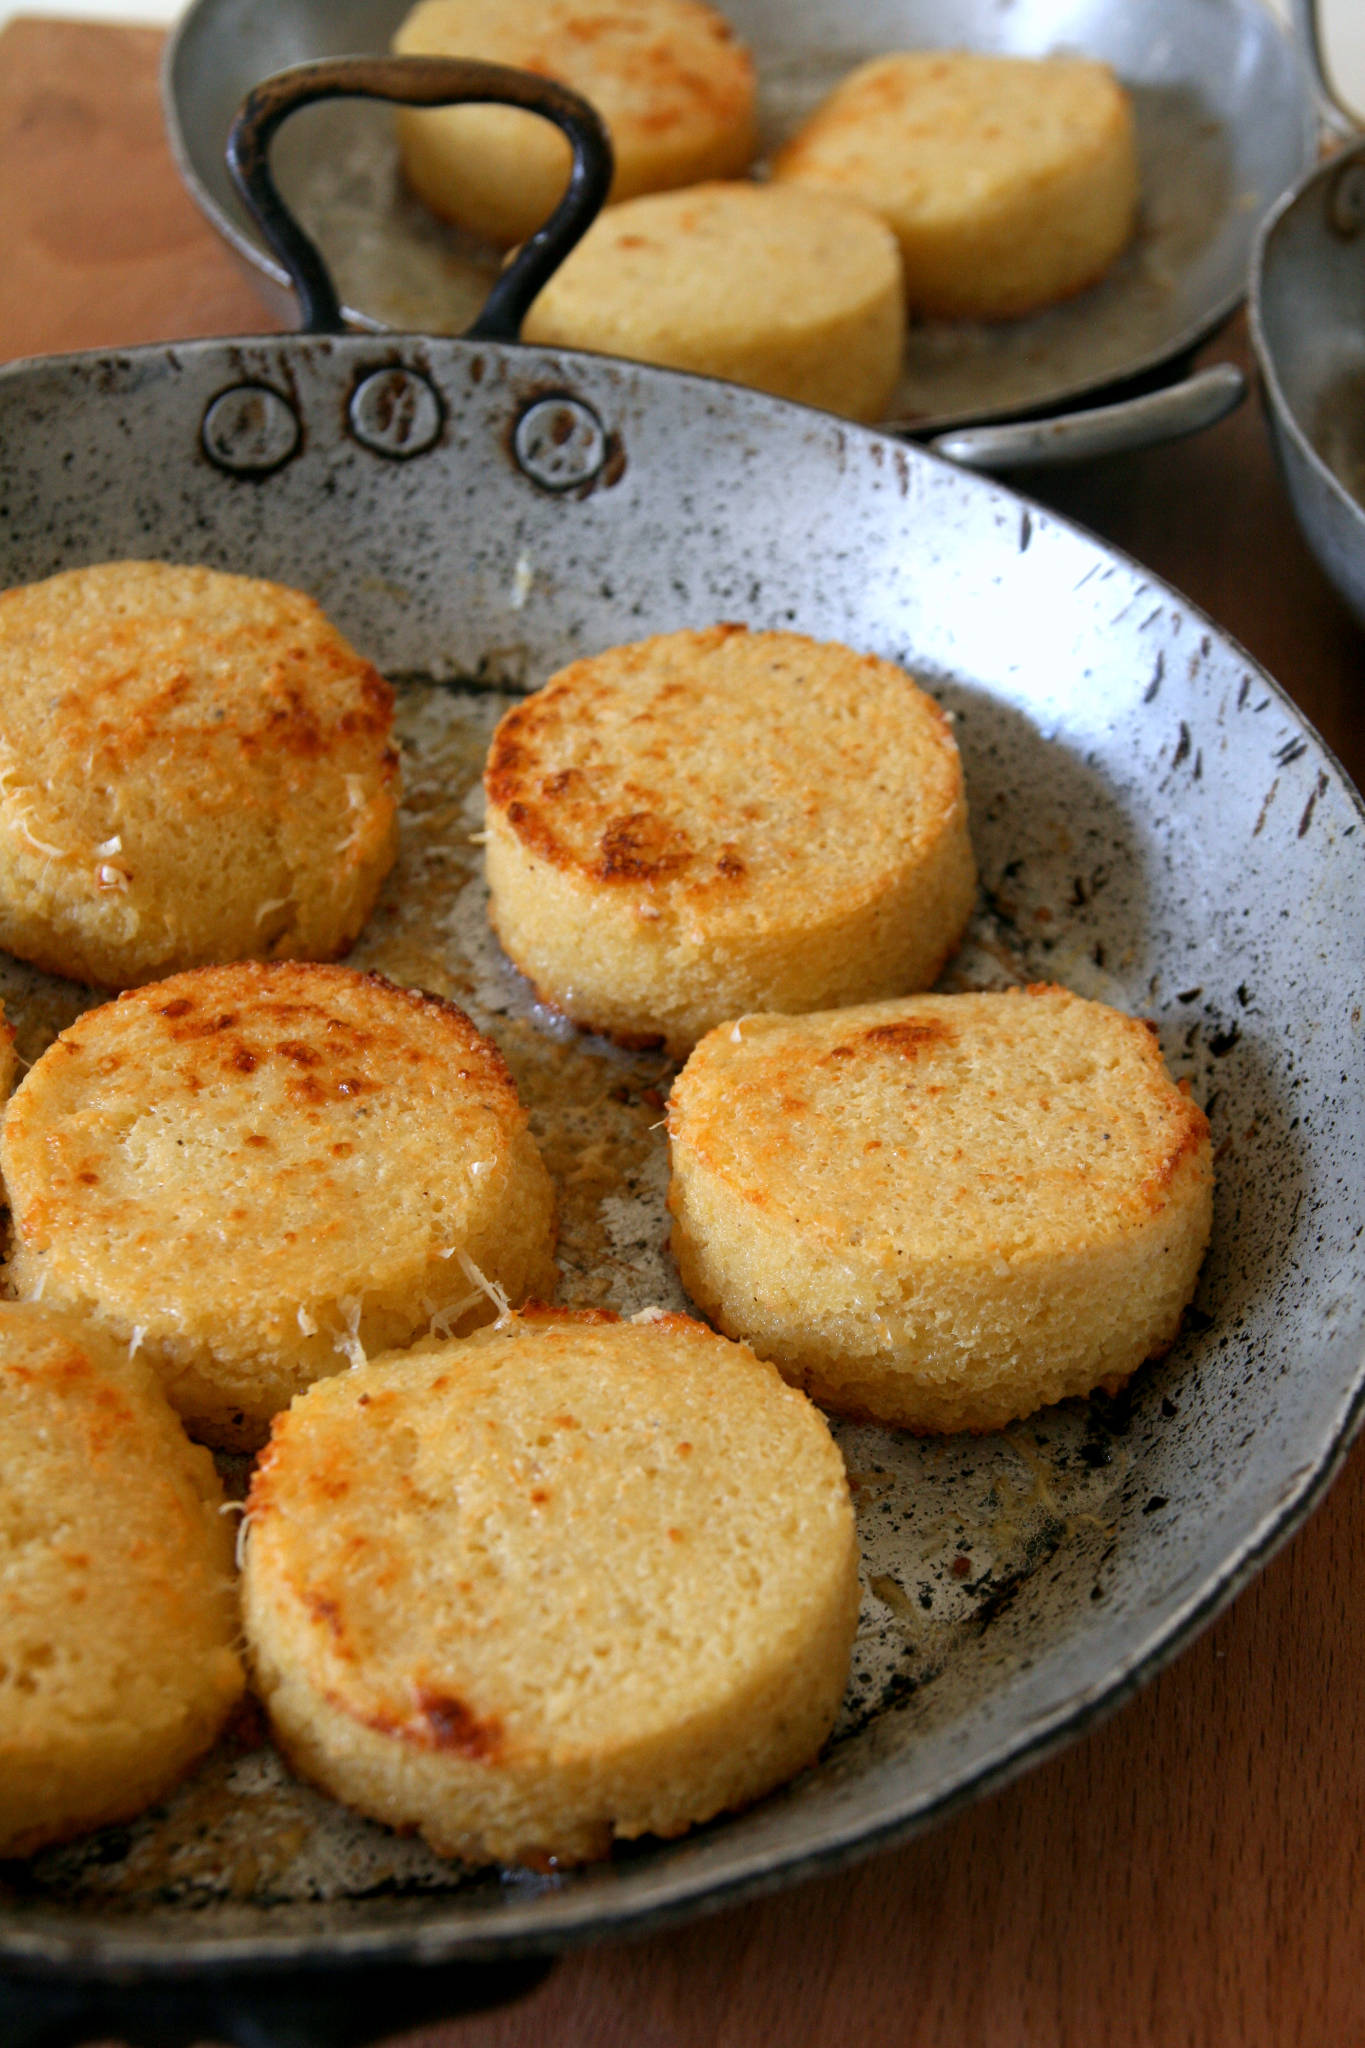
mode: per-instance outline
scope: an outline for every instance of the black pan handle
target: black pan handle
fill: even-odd
[[[0,2040],[6,2048],[74,2048],[93,2041],[117,2041],[133,2048],[190,2048],[209,2041],[227,2048],[361,2048],[418,2027],[459,2018],[506,2002],[533,1990],[551,1969],[551,1959],[531,1957],[500,1963],[423,1966],[413,1963],[265,1974],[247,1964],[237,1973],[123,1984],[10,1980],[0,1982]]]
[[[552,215],[521,248],[496,283],[466,338],[515,342],[529,306],[604,205],[613,173],[612,147],[605,126],[589,102],[554,80],[475,60],[393,57],[341,57],[297,65],[274,74],[252,89],[232,123],[227,144],[227,167],[238,191],[272,250],[286,267],[300,302],[303,333],[334,334],[345,331],[341,307],[330,273],[318,249],[282,199],[269,165],[270,144],[281,123],[300,106],[338,98],[370,98],[427,107],[466,102],[507,104],[554,121],[570,141],[574,159],[567,190]]]

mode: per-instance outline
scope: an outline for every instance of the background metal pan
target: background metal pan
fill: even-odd
[[[1284,478],[1299,524],[1317,559],[1361,624],[1365,627],[1365,141],[1358,138],[1286,196],[1267,221],[1257,242],[1252,272],[1250,322],[1269,424]]]
[[[921,432],[1059,407],[1174,366],[1240,302],[1258,219],[1312,159],[1316,115],[1308,80],[1289,39],[1261,0],[1145,0],[1141,8],[1096,0],[826,0],[735,0],[724,9],[757,56],[767,141],[776,140],[853,63],[884,48],[957,45],[1031,54],[1073,50],[1108,60],[1135,93],[1145,207],[1140,235],[1109,278],[1083,297],[1029,319],[997,325],[927,324],[913,330],[891,420]],[[387,110],[352,106],[311,109],[290,125],[277,154],[282,190],[320,241],[354,325],[459,334],[469,325],[497,264],[429,216],[400,183]],[[192,0],[167,51],[164,110],[180,170],[198,203],[257,275],[269,304],[284,312],[287,280],[233,193],[222,159],[229,121],[248,90],[269,72],[313,57],[385,51],[408,0]]]

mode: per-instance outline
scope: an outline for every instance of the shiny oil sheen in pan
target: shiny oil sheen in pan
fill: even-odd
[[[674,1068],[658,1054],[629,1053],[579,1033],[539,1005],[492,940],[482,879],[480,771],[496,720],[515,698],[501,691],[409,681],[399,687],[397,714],[405,783],[400,860],[349,963],[455,1000],[497,1041],[511,1068],[557,1191],[562,1301],[634,1313],[647,1306],[688,1309],[666,1250],[668,1157],[662,1117]],[[891,1707],[941,1712],[968,1679],[962,1652],[982,1641],[1032,1575],[1052,1568],[1087,1574],[1097,1599],[1118,1540],[1118,1506],[1135,1484],[1127,1405],[1097,1395],[987,1437],[923,1440],[836,1420],[857,1506],[863,1565],[862,1609],[847,1694],[823,1769],[838,1771],[841,1754]],[[331,1903],[447,1891],[552,1889],[567,1879],[528,1873],[465,1872],[414,1842],[354,1816],[292,1778],[249,1710],[197,1772],[162,1804],[131,1824],[105,1829],[8,1871],[11,1902],[227,1912],[245,1905]],[[0,992],[24,1061],[31,1062],[64,1024],[100,997],[0,958]],[[943,986],[1001,987],[1028,977],[1006,904],[982,909]],[[1117,993],[1093,958],[1067,957],[1069,973],[1092,993]],[[230,1491],[242,1492],[248,1461],[221,1457]],[[649,1854],[648,1844],[617,1852],[627,1860]]]

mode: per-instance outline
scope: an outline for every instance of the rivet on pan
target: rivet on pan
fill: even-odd
[[[1346,164],[1329,185],[1327,199],[1328,222],[1333,231],[1345,239],[1351,239],[1365,228],[1365,161],[1357,158]]]
[[[349,403],[349,422],[355,438],[372,452],[403,461],[428,451],[440,437],[444,422],[444,408],[437,392],[425,378],[408,369],[396,366],[370,373],[357,384]]]
[[[533,481],[548,491],[563,492],[591,481],[601,469],[607,456],[607,437],[599,418],[585,403],[564,393],[540,399],[528,406],[517,422],[513,439],[514,454],[521,469]]]
[[[301,446],[302,432],[299,419],[289,400],[269,386],[244,383],[221,392],[209,404],[202,420],[201,439],[206,456],[219,467],[237,475],[264,476],[286,464]]]

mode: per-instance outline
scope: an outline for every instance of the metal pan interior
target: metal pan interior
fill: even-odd
[[[1020,54],[1081,53],[1107,60],[1135,94],[1144,198],[1140,234],[1106,280],[1077,299],[1025,320],[995,324],[927,323],[913,329],[891,418],[921,431],[1057,406],[1176,361],[1223,320],[1242,297],[1256,222],[1313,157],[1313,117],[1305,82],[1287,37],[1261,0],[1150,0],[1140,10],[1093,0],[879,0],[864,7],[828,0],[794,9],[778,0],[734,0],[724,10],[754,51],[760,75],[765,146],[773,146],[855,62],[889,48],[962,46]],[[345,105],[304,110],[281,135],[275,152],[282,191],[320,243],[355,323],[404,331],[458,334],[472,321],[499,260],[439,224],[401,185],[388,108]],[[384,51],[407,7],[397,0],[193,0],[169,49],[165,78],[166,118],[182,173],[199,203],[255,272],[272,304],[287,310],[284,277],[241,209],[226,176],[222,151],[230,119],[248,90],[269,72],[315,56]]]
[[[224,1746],[177,1796],[142,1821],[4,1871],[0,1956],[29,1967],[170,1970],[332,1956],[470,1957],[587,1939],[763,1889],[907,1834],[1076,1733],[1148,1675],[1235,1591],[1318,1497],[1359,1420],[1365,1371],[1358,1186],[1365,1122],[1358,970],[1365,944],[1365,834],[1359,797],[1275,685],[1171,590],[1040,508],[911,447],[745,391],[596,359],[490,345],[349,338],[213,343],[16,367],[0,376],[0,573],[7,584],[94,559],[157,555],[273,576],[312,590],[356,643],[400,680],[409,775],[403,867],[355,958],[463,1001],[507,1049],[566,1196],[573,1292],[624,1307],[676,1298],[661,1238],[663,1068],[566,1035],[535,1010],[486,937],[470,790],[499,693],[533,686],[568,657],[645,633],[728,618],[836,637],[907,664],[950,710],[964,754],[984,894],[956,984],[1054,979],[1155,1019],[1170,1062],[1209,1109],[1220,1154],[1216,1235],[1187,1335],[1118,1402],[1074,1402],[987,1438],[936,1442],[840,1425],[859,1504],[865,1595],[851,1682],[838,1730],[819,1764],[773,1798],[672,1844],[643,1843],[590,1870],[546,1876],[465,1873],[295,1787],[253,1730]],[[225,475],[200,437],[207,410],[240,391],[269,393],[298,428],[293,459]],[[392,376],[395,356],[432,402],[430,446],[401,460],[355,431],[369,375]],[[539,482],[516,429],[542,401],[587,427],[582,474]],[[10,978],[30,1053],[86,996]]]

